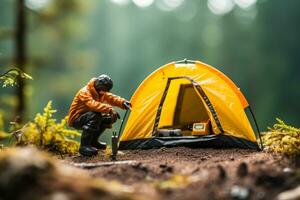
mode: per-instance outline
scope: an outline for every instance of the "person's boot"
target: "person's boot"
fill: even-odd
[[[104,142],[99,141],[95,141],[92,143],[92,147],[93,147],[100,150],[105,150],[106,148],[106,143]]]
[[[93,133],[92,139],[91,146],[97,149],[104,150],[106,149],[106,143],[102,142],[99,141],[99,139],[100,135],[104,132],[105,128],[105,127],[101,128],[100,129],[100,130],[96,132]]]
[[[98,153],[96,148],[92,147],[91,144],[93,134],[85,130],[83,130],[81,137],[81,141],[79,151],[80,154],[84,156],[90,156],[88,157],[93,156],[98,154],[96,153]]]

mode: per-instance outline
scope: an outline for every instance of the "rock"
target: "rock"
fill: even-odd
[[[260,186],[269,187],[278,187],[276,188],[280,187],[285,184],[286,178],[285,180],[284,176],[276,174],[267,174],[273,172],[262,172],[261,174],[257,175],[257,177],[255,179],[255,184]]]
[[[200,158],[201,161],[204,161],[208,159],[205,157]]]
[[[255,159],[254,164],[264,164],[266,162],[263,160],[256,160]]]
[[[197,168],[196,168],[192,171],[192,175],[193,174],[199,171],[200,170],[198,166]]]
[[[87,172],[61,163],[48,155],[33,148],[11,148],[0,152],[0,200],[38,200],[61,199],[69,200],[74,199],[82,200],[87,199],[93,200],[100,199],[116,200],[135,199],[135,197],[129,194],[130,188],[123,185],[91,177]]]
[[[119,156],[122,156],[126,154],[124,152],[119,150],[117,153]]]
[[[217,166],[218,170],[218,175],[219,179],[223,181],[224,180],[228,177],[227,176],[225,169],[220,165]]]
[[[266,193],[263,191],[259,191],[255,193],[257,194],[255,196],[257,197],[253,199],[261,200],[265,200],[266,198]]]
[[[300,186],[297,187],[291,190],[285,191],[279,194],[277,197],[278,200],[299,200],[300,198]]]
[[[245,177],[248,173],[248,167],[246,163],[244,162],[242,162],[238,167],[237,171],[237,175],[240,177]]]
[[[233,185],[230,190],[230,194],[233,199],[240,200],[246,200],[250,199],[251,193],[249,188],[243,187],[244,186]]]
[[[283,170],[284,173],[289,174],[293,174],[294,172],[294,170],[288,167],[285,167]]]
[[[169,173],[172,173],[173,171],[173,167],[171,166],[169,166],[165,164],[162,164],[158,166],[161,168],[161,173],[167,173],[165,172]]]
[[[149,171],[148,167],[139,162],[140,163],[135,164],[137,165],[132,165],[132,169],[133,168],[137,170],[141,171],[145,173],[148,173]]]

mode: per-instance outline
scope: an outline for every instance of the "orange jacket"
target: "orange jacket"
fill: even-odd
[[[97,92],[95,88],[94,87],[95,78],[92,78],[87,85],[78,91],[78,92],[74,98],[69,110],[69,115],[68,126],[72,126],[73,123],[75,119],[76,119],[82,114],[88,111],[91,111],[104,113],[108,113],[112,111],[112,106],[116,106],[125,109],[124,105],[123,104],[126,100],[120,97],[108,92]]]

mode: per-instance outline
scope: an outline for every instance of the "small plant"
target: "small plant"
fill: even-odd
[[[298,128],[293,127],[289,125],[285,124],[285,122],[280,119],[276,118],[277,123],[276,123],[272,126],[274,127],[268,128],[268,132],[265,132],[262,137],[263,142],[266,149],[275,152],[280,153],[284,153],[290,155],[300,155],[300,129]]]
[[[111,146],[108,146],[108,144],[105,150],[105,155],[108,159],[109,158],[112,156],[112,150]]]
[[[32,79],[30,80],[34,79],[29,75],[21,70],[16,68],[12,69],[11,69],[2,74],[0,74],[0,82],[2,82],[2,87],[11,86],[13,86],[18,85],[17,78],[20,77],[24,79]]]
[[[35,117],[33,122],[29,122],[22,128],[12,133],[16,139],[16,144],[19,145],[30,145],[28,144],[34,145],[42,149],[45,149],[49,151],[54,152],[61,154],[74,154],[78,152],[79,146],[79,142],[74,139],[80,136],[79,132],[67,128],[67,116],[58,123],[57,123],[55,118],[53,118],[53,114],[57,111],[52,108],[52,103],[53,102],[49,101],[45,108],[43,114],[38,113]]]

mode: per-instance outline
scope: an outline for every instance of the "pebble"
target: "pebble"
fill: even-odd
[[[237,171],[237,175],[240,177],[245,177],[248,173],[248,167],[246,163],[244,162],[242,162],[238,167]]]
[[[283,172],[288,174],[293,173],[293,170],[291,168],[287,167],[286,166],[283,170]]]
[[[168,172],[171,173],[173,172],[173,167],[171,166],[166,165],[168,164],[162,164],[158,166],[161,168],[161,172],[164,173]]]
[[[250,199],[250,189],[242,186],[234,185],[231,187],[230,194],[233,199],[240,200],[245,200]]]
[[[226,179],[227,175],[225,169],[220,165],[217,166],[219,174],[219,179],[222,180]]]
[[[279,194],[277,197],[278,200],[299,200],[300,198],[300,186],[299,186],[295,188],[294,189],[285,191]]]

